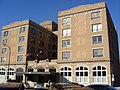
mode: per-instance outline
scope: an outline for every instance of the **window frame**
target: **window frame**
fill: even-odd
[[[62,40],[62,48],[68,47],[72,46],[71,45],[70,39],[64,39],[66,40]],[[64,46],[64,44],[65,44],[65,45]]]
[[[94,49],[92,49],[93,52],[93,58],[103,58],[104,56],[104,49],[102,48],[98,48]],[[102,50],[102,54],[103,55],[99,55],[95,56],[94,54],[96,54],[96,51],[94,50],[97,50],[97,51],[97,55],[99,53],[101,53],[101,51],[98,51],[99,50]]]
[[[20,27],[19,33],[22,33],[20,34],[24,33],[26,28],[24,27]]]
[[[36,35],[36,29],[35,28],[31,28],[30,31],[30,32],[32,35]]]
[[[98,32],[102,31],[102,24],[100,23],[95,23],[97,24],[92,24],[92,32]],[[96,28],[95,29],[95,27],[96,27]]]
[[[7,37],[9,32],[8,31],[4,31],[4,37]]]
[[[106,84],[107,82],[107,67],[101,65],[99,66],[94,66],[92,69],[92,81],[93,83],[97,83],[98,84],[99,83],[104,84],[102,83]],[[105,74],[106,75],[103,75],[103,71]],[[99,67],[100,67],[100,68],[99,69]],[[104,68],[106,69],[103,69]],[[99,80],[100,80],[100,81],[99,82]],[[104,80],[105,80],[105,81],[104,82]]]
[[[21,36],[20,35],[19,40],[20,43],[24,42],[25,38],[25,36]]]
[[[3,39],[3,45],[7,45],[8,43],[8,39]]]
[[[6,61],[6,57],[1,57],[1,63],[5,62]]]
[[[100,11],[95,11],[97,12],[92,12],[91,15],[91,20],[97,19],[101,17]],[[99,14],[98,16],[96,15]]]
[[[65,28],[67,29],[62,29],[62,34],[63,38],[65,36],[70,36],[71,34],[71,29],[69,28]]]
[[[2,54],[6,54],[7,52],[7,48],[2,48]],[[3,53],[3,51],[4,51],[4,52]]]
[[[17,62],[22,62],[24,57],[22,56],[24,55],[18,55],[17,58]]]
[[[69,17],[65,17],[63,18],[62,19],[62,25],[69,25],[71,22],[71,18]]]
[[[103,36],[101,35],[95,35],[97,36],[92,36],[92,44],[102,44],[103,42]],[[101,40],[100,42],[99,38],[100,36]]]
[[[75,71],[76,75],[75,73],[76,78],[76,82],[77,82],[81,84],[86,83],[84,84],[89,83],[89,71],[88,67],[84,66],[77,66],[79,67],[76,67]],[[82,67],[82,69],[80,68]],[[86,74],[87,72],[87,76]],[[84,74],[81,74],[82,73]],[[78,75],[77,76],[77,74],[78,74]]]
[[[22,46],[18,46],[18,52],[20,52],[24,51],[24,45],[20,45]]]
[[[65,60],[70,59],[71,55],[71,52],[69,51],[66,51],[62,52],[62,61],[63,60]],[[65,55],[67,57],[63,57]],[[63,54],[64,54],[64,55],[63,56]]]

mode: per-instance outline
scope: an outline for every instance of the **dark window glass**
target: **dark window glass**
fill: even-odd
[[[98,71],[98,76],[101,76],[101,71]]]
[[[32,28],[31,29],[31,34],[37,35],[36,34],[36,29]]]
[[[94,73],[93,71],[93,76],[97,76],[95,71]]]
[[[20,33],[24,33],[25,31],[25,27],[21,27],[20,29]]]
[[[8,36],[8,31],[4,31],[4,37]]]
[[[88,72],[85,72],[85,76],[88,76]]]
[[[102,75],[105,76],[106,76],[106,71],[102,71]]]
[[[83,72],[80,72],[80,76],[83,76]]]
[[[71,76],[71,72],[68,72],[68,76]]]
[[[79,76],[79,72],[76,72],[76,76]]]

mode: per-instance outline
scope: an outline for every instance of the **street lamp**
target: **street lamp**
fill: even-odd
[[[9,74],[10,62],[11,50],[10,46],[9,46],[6,44],[3,45],[6,46],[9,48],[9,52],[8,63],[8,69],[7,78],[7,82],[10,78],[9,77]]]

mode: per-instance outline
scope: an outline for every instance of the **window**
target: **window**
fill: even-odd
[[[28,70],[28,72],[33,72],[34,71],[32,67],[29,67]]]
[[[30,47],[30,52],[33,53],[35,52],[35,47]]]
[[[19,42],[24,42],[24,36],[20,36],[19,38]]]
[[[70,36],[71,34],[71,29],[63,29],[62,32],[62,36]]]
[[[56,72],[56,68],[52,67],[50,67],[49,70],[49,72],[53,72],[51,73]]]
[[[8,72],[9,71],[8,73],[7,71],[7,75],[14,75],[14,69],[13,68],[9,68]]]
[[[107,82],[106,72],[107,74],[106,69],[106,67],[102,66],[95,66],[97,67],[93,67],[92,74],[93,72],[93,78],[92,79],[93,83],[102,84],[106,84]]]
[[[92,32],[95,32],[102,31],[102,25],[100,24],[93,24],[92,27]]]
[[[102,43],[102,36],[93,36],[92,39],[92,44],[98,44]]]
[[[69,47],[70,45],[70,39],[66,40],[62,40],[62,47]]]
[[[6,61],[6,57],[1,57],[1,62],[5,62]]]
[[[71,78],[72,74],[72,69],[68,67],[64,67],[60,69],[62,70],[60,71],[62,78],[61,77],[62,82],[63,82],[67,81],[64,79],[70,80],[68,81],[72,81],[72,76]]]
[[[18,52],[20,52],[24,50],[24,46],[22,45],[23,46],[18,46]]]
[[[20,27],[20,33],[24,33],[25,31],[25,27]]]
[[[2,48],[2,54],[6,54],[7,50],[6,48]]]
[[[31,29],[31,34],[36,35],[36,29],[32,28]]]
[[[41,67],[37,69],[37,72],[45,72],[45,69],[42,67]]]
[[[63,18],[62,21],[62,25],[70,24],[71,20],[70,21],[70,17],[66,18]]]
[[[93,58],[96,57],[103,57],[103,49],[102,48],[100,49],[93,49]]]
[[[23,61],[23,55],[18,55],[17,58],[17,62],[19,62]]]
[[[66,51],[68,52],[62,52],[62,59],[70,59],[70,51]]]
[[[39,34],[40,38],[44,38],[44,35],[41,31]]]
[[[76,70],[76,82],[80,84],[87,83],[88,83],[88,68],[83,66],[79,66],[81,67],[77,67]]]
[[[35,44],[35,39],[36,38],[32,37],[31,36],[30,41],[32,44]]]
[[[55,36],[52,37],[52,42],[57,42],[57,37]]]
[[[5,75],[5,69],[4,68],[0,68],[0,76],[3,75]],[[1,80],[1,79],[0,78],[0,80]]]
[[[4,67],[0,67],[0,81],[2,82],[6,81],[5,68]]]
[[[3,40],[3,45],[7,45],[8,44],[8,40],[6,39]]]
[[[95,19],[100,18],[100,11],[96,11],[98,12],[92,12],[91,15],[91,19]]]
[[[8,31],[4,31],[4,37],[8,36]]]

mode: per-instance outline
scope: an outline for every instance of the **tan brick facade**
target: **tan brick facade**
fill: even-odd
[[[108,84],[116,86],[119,85],[119,79],[118,81],[119,75],[119,62],[118,41],[117,32],[115,28],[106,6],[105,2],[100,2],[102,3],[93,4],[78,6],[74,8],[68,9],[70,10],[60,11],[58,14],[58,32],[57,29],[57,24],[56,24],[52,21],[48,21],[44,22],[39,25],[33,22],[28,20],[20,22],[13,23],[7,26],[4,26],[2,32],[2,42],[4,38],[3,34],[5,30],[8,30],[10,34],[11,35],[7,37],[9,39],[9,46],[11,46],[11,51],[10,62],[16,70],[16,67],[23,65],[24,70],[25,72],[25,66],[27,62],[28,64],[27,68],[28,67],[32,68],[36,73],[39,68],[41,68],[45,69],[45,72],[49,72],[51,68],[55,68],[57,73],[58,72],[67,79],[72,82],[75,82],[86,85],[91,84]],[[39,50],[43,50],[43,54],[41,54],[39,60],[40,60],[37,64],[35,61],[36,58],[33,58],[32,61],[27,61],[26,63],[26,57],[25,55],[31,52],[29,48],[33,47],[31,46],[35,46],[35,51],[31,55],[36,56]],[[15,57],[19,54],[23,54],[24,56],[24,61],[22,62],[17,62],[17,57]],[[23,52],[22,53],[18,53],[17,49],[19,45],[24,45],[25,47]],[[18,30],[23,26],[26,28],[26,32],[23,34],[19,34]],[[26,36],[25,39],[24,43],[19,43],[18,40],[19,36]],[[1,67],[2,66],[7,65],[8,61],[9,54],[7,52],[6,57],[7,57],[6,62],[4,62],[0,63]],[[36,34],[35,36],[30,33],[31,28],[37,29],[36,30]],[[51,37],[56,37],[55,41],[54,42],[50,41],[49,35]],[[39,42],[44,42],[44,46],[39,46]],[[42,32],[44,36],[40,37],[38,33],[39,33]],[[46,62],[46,58],[47,59],[51,60],[48,62]],[[35,39],[36,40],[35,45],[33,39]],[[2,57],[5,56],[0,53]],[[33,42],[31,44],[31,38]],[[57,52],[57,56],[55,55]],[[0,46],[3,47],[3,45]],[[58,41],[57,39],[58,36]],[[51,58],[54,57],[56,58]]]

